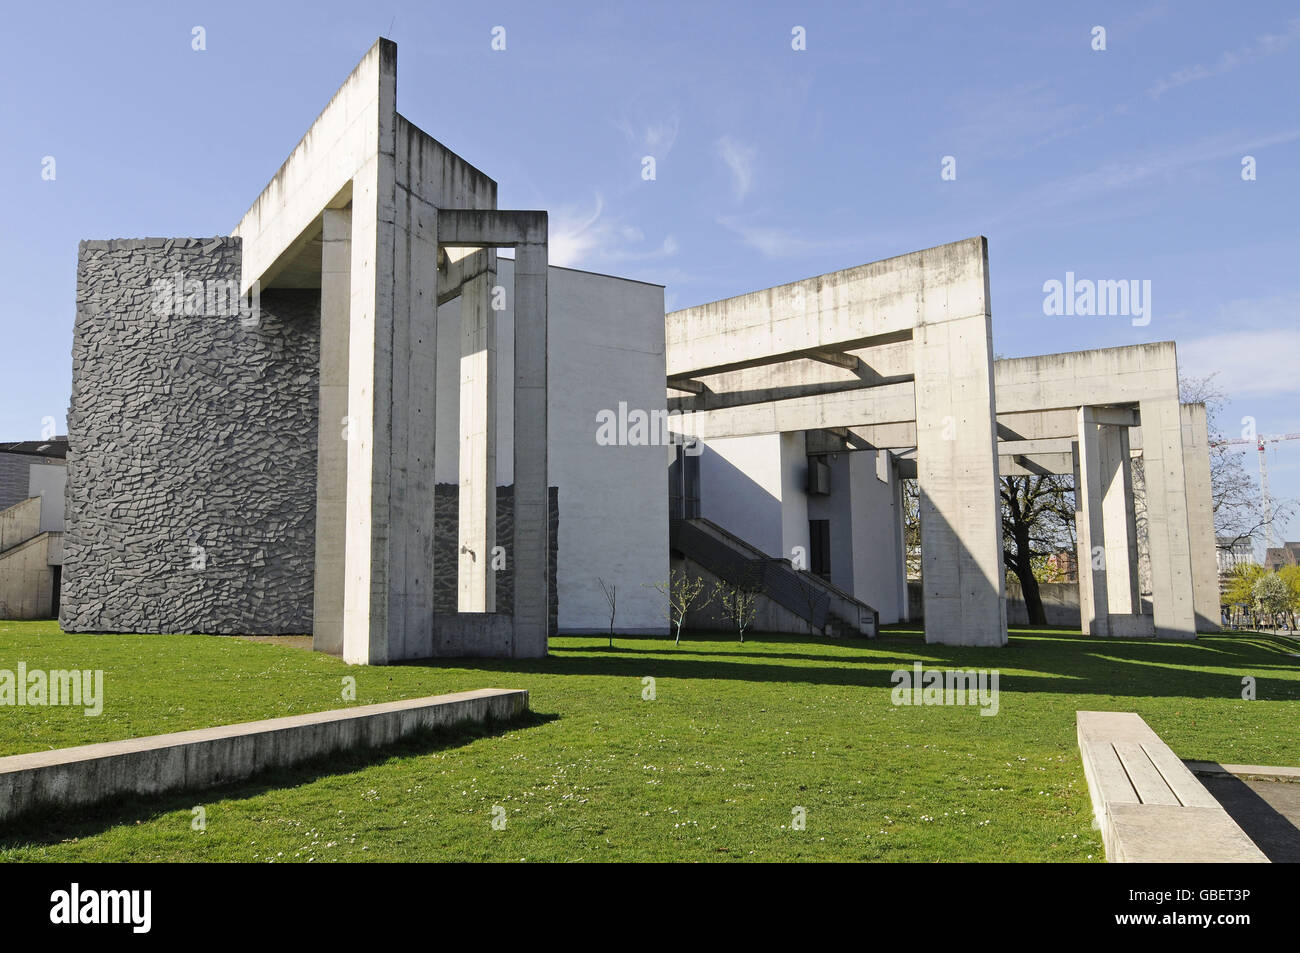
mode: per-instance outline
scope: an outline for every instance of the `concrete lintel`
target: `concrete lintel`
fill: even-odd
[[[438,241],[440,245],[463,247],[513,247],[525,244],[546,244],[548,229],[548,213],[540,210],[509,210],[441,209],[438,218]]]
[[[1000,414],[1058,409],[1076,410],[1079,406],[1118,405],[1157,399],[1177,399],[1178,389],[1176,348],[1172,341],[1147,344],[1053,354],[995,361],[996,405]]]
[[[910,383],[900,383],[869,389],[843,392],[838,394],[804,397],[724,409],[704,411],[669,418],[668,424],[671,429],[707,440],[711,438],[812,430],[836,426],[856,426],[877,423],[910,423],[915,416],[914,386]]]
[[[695,377],[712,371],[738,367],[749,361],[768,361],[814,349],[842,351],[884,335],[905,335],[920,327],[987,313],[987,240],[977,237],[675,312],[666,316],[666,375]]]

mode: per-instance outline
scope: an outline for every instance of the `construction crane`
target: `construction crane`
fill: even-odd
[[[1300,431],[1286,434],[1260,435],[1256,439],[1241,438],[1210,441],[1212,446],[1225,446],[1234,448],[1247,447],[1253,445],[1257,447],[1260,471],[1262,518],[1265,524],[1266,538],[1266,546],[1273,547],[1280,545],[1273,525],[1266,456],[1266,448],[1267,444],[1295,440],[1300,440]]]

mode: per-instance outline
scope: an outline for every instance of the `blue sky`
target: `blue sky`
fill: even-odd
[[[673,309],[980,234],[989,238],[996,351],[1005,356],[1176,339],[1185,374],[1216,376],[1232,398],[1221,423],[1235,434],[1248,414],[1263,432],[1300,432],[1300,6],[1292,3],[1130,3],[911,3],[837,4],[411,3],[34,4],[3,12],[0,165],[6,226],[0,230],[0,274],[8,291],[0,372],[0,440],[37,437],[47,415],[64,431],[79,238],[227,234],[362,54],[381,33],[399,43],[399,110],[501,183],[501,206],[550,210],[553,261],[663,283]],[[1082,278],[1150,280],[1152,321],[1138,328],[1126,317],[1047,317],[1042,284],[1069,271]],[[1274,495],[1300,498],[1300,441],[1269,451]],[[491,50],[493,26],[506,27],[506,51]],[[1255,157],[1257,180],[1242,181],[1242,157]],[[940,179],[943,156],[956,158],[956,180]],[[794,26],[806,28],[807,50],[790,48]],[[644,155],[656,157],[656,180],[641,178]],[[190,48],[195,25],[206,30],[206,51]],[[55,157],[55,180],[41,179],[45,156]],[[1106,29],[1106,50],[1091,48],[1098,25]]]

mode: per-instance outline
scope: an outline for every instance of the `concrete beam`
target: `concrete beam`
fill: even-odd
[[[996,402],[999,414],[1065,409],[1072,411],[1081,406],[1129,404],[1153,399],[1178,398],[1176,349],[1172,341],[1141,345],[1054,354],[997,361],[995,366]]]
[[[443,209],[439,219],[437,240],[440,245],[462,247],[511,247],[522,244],[545,245],[547,238],[547,213],[543,211],[476,209]]]
[[[910,423],[916,415],[914,384],[900,383],[862,390],[848,391],[837,394],[786,399],[724,409],[697,412],[670,418],[669,429],[706,439],[725,437],[810,430],[836,426],[855,426],[885,423]]]
[[[668,377],[693,377],[812,351],[844,351],[891,334],[894,340],[911,333],[913,328],[975,313],[986,301],[984,282],[985,239],[974,238],[676,312],[666,316],[666,372]]]

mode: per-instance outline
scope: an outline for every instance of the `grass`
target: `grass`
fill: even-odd
[[[688,633],[680,647],[665,639],[559,638],[547,660],[459,660],[368,669],[282,645],[206,636],[65,635],[52,623],[0,623],[0,667],[104,669],[107,702],[99,718],[66,708],[0,708],[0,755],[341,707],[342,678],[357,678],[356,705],[482,687],[528,688],[534,714],[522,724],[420,738],[381,752],[356,752],[219,789],[46,816],[0,830],[0,861],[711,860],[1102,861],[1077,748],[1073,714],[1080,709],[1136,710],[1184,758],[1287,765],[1300,764],[1300,679],[1294,642],[1258,633],[1204,636],[1194,643],[1100,640],[1062,631],[1015,631],[1003,650],[928,646],[913,632],[890,630],[873,642],[759,635],[745,640]],[[928,668],[996,668],[1001,672],[999,714],[985,718],[973,707],[897,707],[890,703],[891,672],[919,660]],[[1258,701],[1241,700],[1241,679],[1256,677]],[[191,830],[194,806],[206,810],[206,831]],[[655,678],[656,700],[642,700],[645,676]],[[806,829],[792,828],[795,807],[806,809]],[[497,805],[505,810],[505,830],[490,825]]]

